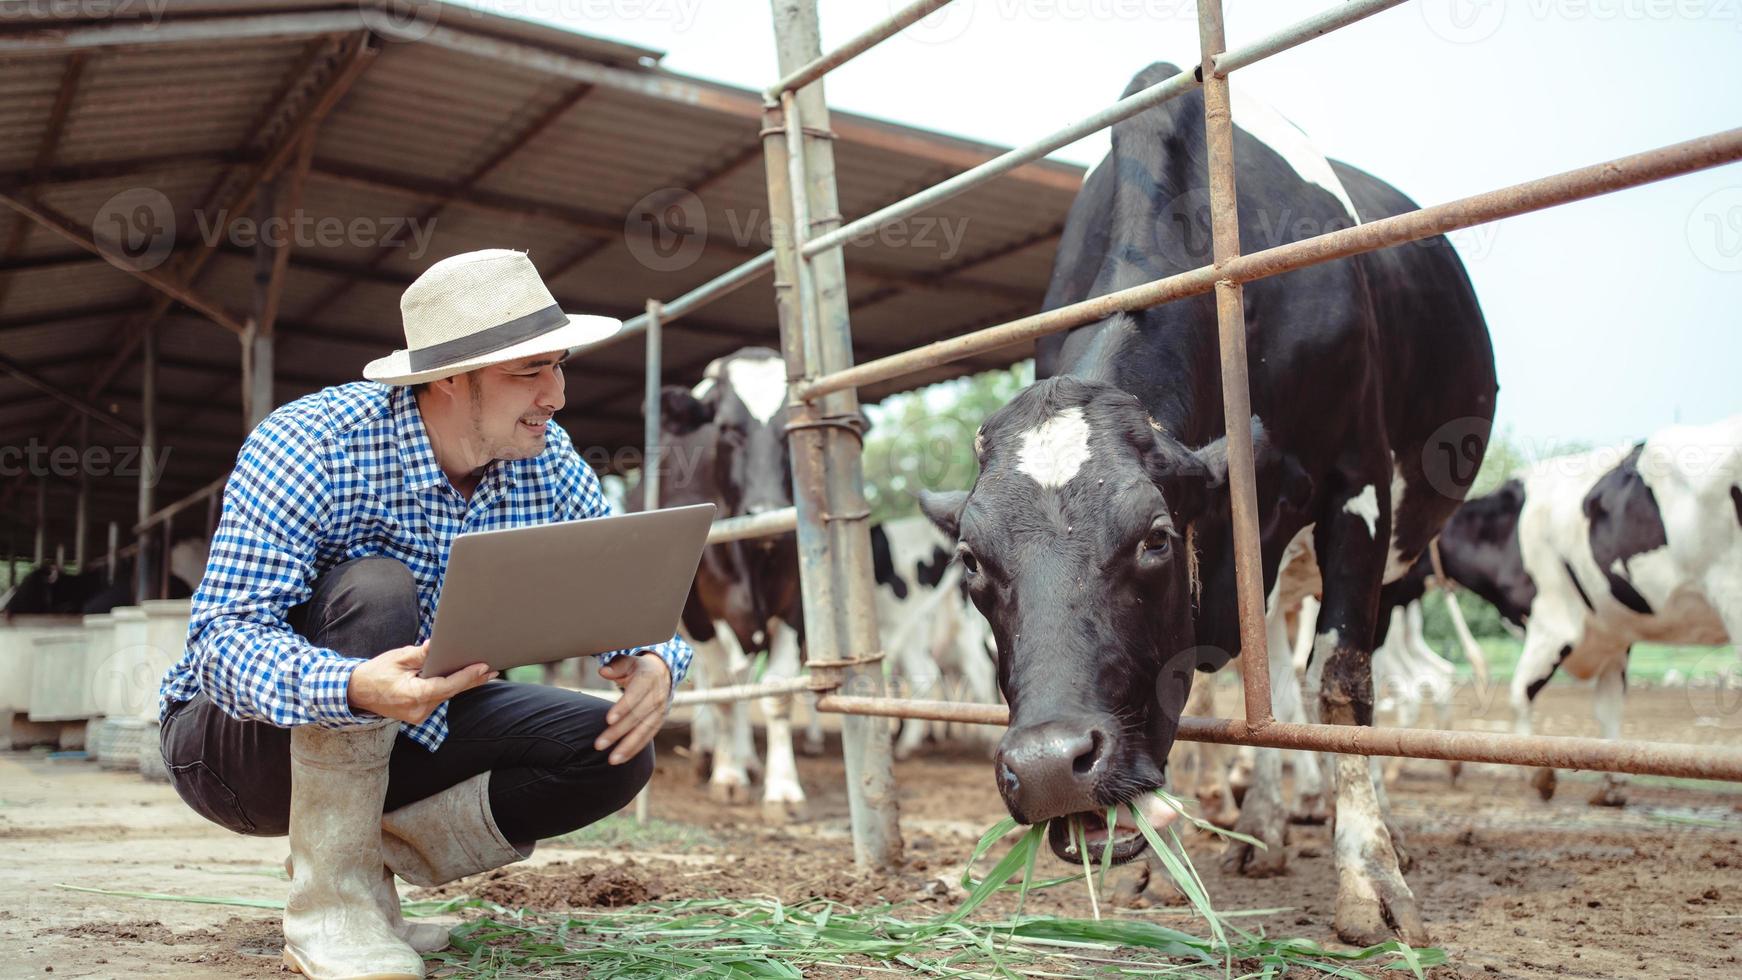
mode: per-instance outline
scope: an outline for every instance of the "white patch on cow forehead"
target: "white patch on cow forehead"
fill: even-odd
[[[1055,488],[1064,486],[1075,476],[1090,456],[1089,445],[1090,428],[1080,406],[1066,409],[1027,432],[1022,433],[1018,458],[1018,470],[1032,478],[1043,487]]]
[[[1352,498],[1345,504],[1343,511],[1360,517],[1366,524],[1371,538],[1376,536],[1376,525],[1379,514],[1376,489],[1375,485],[1367,484],[1359,494]]]
[[[1244,87],[1230,86],[1233,122],[1239,127],[1277,153],[1302,179],[1321,187],[1337,199],[1356,223],[1361,223],[1358,214],[1341,181],[1337,178],[1328,161],[1313,145],[1303,131],[1260,100],[1244,94]]]
[[[785,403],[787,390],[785,361],[779,358],[738,358],[727,363],[726,380],[742,401],[752,416],[760,423],[767,424]]]

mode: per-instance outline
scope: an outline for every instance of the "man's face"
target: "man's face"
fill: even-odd
[[[565,383],[561,362],[561,351],[485,367],[462,376],[456,383],[466,390],[455,393],[467,402],[470,431],[467,437],[483,460],[511,460],[535,457],[545,449],[546,424],[565,403]]]

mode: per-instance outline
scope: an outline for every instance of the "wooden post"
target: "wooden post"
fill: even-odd
[[[843,693],[881,697],[884,687],[870,560],[869,509],[863,494],[857,394],[850,389],[795,406],[789,426],[807,637],[813,679],[835,682]],[[806,240],[840,225],[828,108],[820,80],[780,104],[765,105],[763,135],[776,260],[777,305],[789,382],[852,366],[843,256],[837,248],[807,260],[798,251]],[[856,861],[861,867],[888,868],[900,863],[902,848],[892,770],[890,725],[861,715],[842,718],[843,750]],[[822,55],[815,0],[772,0],[779,69],[783,78]]]
[[[142,441],[136,524],[143,525],[153,511],[153,494],[158,475],[155,471],[157,446],[156,413],[158,342],[156,330],[147,331],[142,341]],[[136,534],[137,547],[133,580],[135,603],[148,597],[152,581],[149,557],[150,529],[141,527]]]
[[[81,422],[80,439],[80,456],[78,482],[78,493],[75,508],[75,525],[73,549],[75,564],[82,574],[85,570],[87,551],[89,492],[89,476],[86,462],[89,445],[90,424],[88,418],[82,418]]]

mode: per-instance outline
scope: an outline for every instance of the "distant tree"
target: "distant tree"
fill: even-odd
[[[979,472],[974,450],[974,435],[982,422],[1033,381],[1033,360],[1026,360],[1007,369],[991,371],[891,396],[867,411],[873,423],[865,441],[864,464],[866,491],[875,520],[882,521],[918,513],[917,494],[919,490],[969,489]]]

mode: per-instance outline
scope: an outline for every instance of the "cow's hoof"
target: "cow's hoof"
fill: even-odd
[[[1290,821],[1295,824],[1308,825],[1323,825],[1328,821],[1331,808],[1323,793],[1318,793],[1300,797],[1290,815]]]
[[[791,800],[765,799],[762,803],[762,812],[764,820],[772,825],[783,825],[804,821],[807,814],[807,806],[804,800]]]
[[[1605,781],[1588,799],[1589,805],[1601,807],[1624,807],[1627,802],[1627,797],[1621,786]]]
[[[1335,931],[1342,941],[1358,946],[1371,946],[1398,939],[1417,947],[1426,946],[1429,940],[1416,900],[1398,870],[1381,867],[1379,862],[1367,861],[1363,867],[1340,869],[1340,881],[1334,916]]]
[[[1552,800],[1555,794],[1557,783],[1557,777],[1556,770],[1552,768],[1538,768],[1533,773],[1530,779],[1530,784],[1537,792],[1544,802]]]
[[[1287,825],[1280,812],[1280,805],[1272,811],[1271,806],[1261,804],[1263,794],[1248,794],[1249,805],[1242,810],[1234,828],[1238,832],[1263,843],[1263,848],[1241,840],[1232,841],[1223,857],[1223,871],[1253,878],[1275,877],[1286,873],[1287,858],[1286,843]]]
[[[717,774],[709,783],[709,797],[715,802],[735,806],[742,806],[750,803],[752,799],[751,787],[747,777],[721,779]]]
[[[892,750],[893,759],[904,762],[912,758],[916,751],[916,747],[900,743],[897,743]]]
[[[826,753],[826,738],[820,734],[813,737],[808,733],[797,746],[800,754],[810,757],[820,757]]]
[[[698,783],[704,783],[709,782],[713,769],[713,753],[708,751],[692,753],[691,759],[695,778]]]

